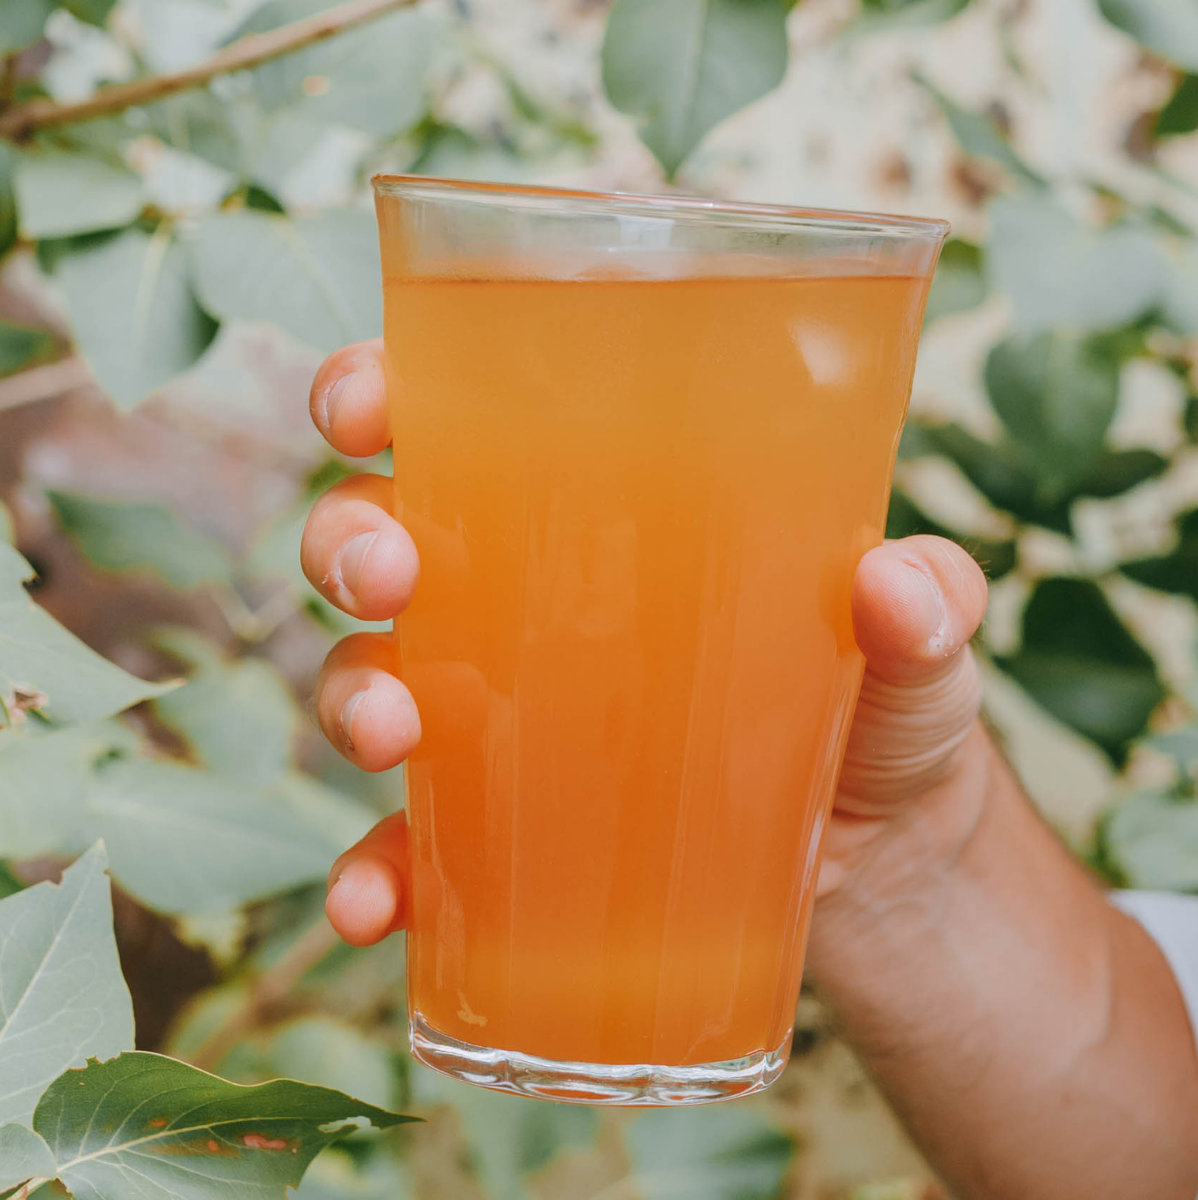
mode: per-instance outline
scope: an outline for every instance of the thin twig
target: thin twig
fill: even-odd
[[[213,1030],[187,1058],[194,1066],[207,1070],[214,1070],[241,1038],[255,1030],[274,1007],[292,993],[306,974],[323,960],[338,945],[338,936],[326,921],[320,920],[304,933],[278,961],[255,981],[244,1001]]]
[[[16,140],[26,139],[36,130],[95,118],[162,99],[167,96],[207,84],[217,76],[252,68],[269,60],[293,52],[410,4],[416,0],[349,0],[326,11],[264,33],[247,35],[199,64],[176,73],[149,77],[103,88],[88,100],[65,104],[42,98],[0,112],[0,137]]]

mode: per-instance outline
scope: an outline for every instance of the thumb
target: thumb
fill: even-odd
[[[957,752],[976,720],[980,705],[980,678],[968,643],[984,616],[987,594],[985,577],[970,555],[953,543],[937,537],[917,536],[879,546],[864,556],[855,575],[852,596],[855,637],[866,658],[866,671],[842,770],[837,801],[838,810],[864,816],[882,815],[892,806],[921,793],[950,770]]]

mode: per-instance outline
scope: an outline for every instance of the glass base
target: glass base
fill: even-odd
[[[733,1060],[689,1066],[665,1066],[645,1064],[619,1065],[558,1061],[513,1051],[487,1048],[458,1040],[435,1030],[417,1011],[410,1018],[410,1046],[415,1059],[436,1071],[465,1082],[526,1097],[590,1105],[670,1106],[706,1103],[746,1096],[762,1091],[777,1079],[789,1058],[790,1034],[777,1048]]]

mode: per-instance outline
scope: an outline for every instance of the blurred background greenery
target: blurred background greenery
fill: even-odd
[[[1037,803],[1080,855],[1114,884],[1198,891],[1198,377],[1198,8],[1186,0],[615,0],[422,0],[248,70],[218,73],[203,86],[94,113],[71,109],[104,85],[184,72],[241,38],[335,9],[327,0],[7,0],[0,12],[0,484],[12,540],[36,567],[35,600],[105,656],[145,676],[186,675],[186,685],[113,721],[58,732],[48,754],[36,739],[0,738],[0,854],[14,886],[45,876],[103,835],[117,886],[117,933],[143,1048],[160,1049],[242,1081],[292,1075],[426,1116],[425,1125],[352,1141],[318,1159],[300,1193],[307,1200],[404,1197],[509,1200],[914,1200],[942,1195],[812,996],[803,996],[792,1067],[765,1098],[710,1109],[628,1115],[519,1101],[452,1084],[411,1065],[404,1051],[401,941],[366,952],[336,948],[321,918],[324,872],[334,855],[400,798],[396,776],[364,777],[325,749],[303,709],[323,653],[352,624],[315,597],[298,572],[298,531],[320,488],[363,465],[333,458],[307,422],[306,387],[321,354],[380,328],[377,253],[366,179],[373,169],[945,215],[955,228],[933,291],[888,532],[936,531],[961,540],[988,570],[994,589],[983,639],[989,717]],[[0,653],[7,733],[40,701],[13,688]]]

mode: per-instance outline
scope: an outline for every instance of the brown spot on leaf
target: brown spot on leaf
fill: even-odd
[[[242,1136],[242,1141],[247,1148],[261,1150],[270,1150],[274,1151],[285,1150],[289,1148],[289,1144],[285,1139],[270,1138],[260,1134],[250,1133]]]
[[[151,1128],[157,1129],[165,1127],[168,1123],[168,1119],[160,1117],[149,1120],[147,1125]]]
[[[219,1145],[215,1139],[209,1139],[207,1144],[208,1150],[212,1153],[217,1153],[219,1150]]]
[[[10,720],[15,724],[25,722],[27,715],[31,710],[37,712],[45,708],[50,698],[46,693],[31,686],[14,684],[10,694],[4,701]]]

